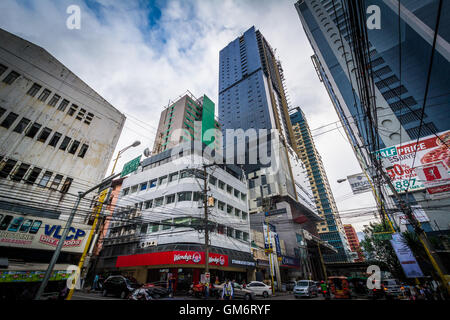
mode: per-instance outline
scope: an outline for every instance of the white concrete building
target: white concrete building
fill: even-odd
[[[43,263],[42,270],[49,261],[55,246],[43,245],[42,238],[58,240],[62,233],[62,229],[79,191],[84,191],[100,182],[104,177],[125,122],[125,116],[110,104],[54,57],[44,49],[4,30],[0,29],[0,214],[1,224],[0,245],[2,252],[1,256],[9,259],[7,270],[14,268],[14,261],[30,261]],[[63,249],[63,252],[78,254],[82,252],[86,236],[82,236],[82,231],[87,231],[91,226],[77,225],[81,230],[77,236],[70,231],[70,239],[83,240]],[[89,202],[85,200],[77,213],[75,222],[83,224],[90,211]],[[72,260],[63,255],[62,259],[66,261]]]
[[[171,153],[174,149],[168,150],[144,160],[138,172],[125,179],[122,186],[122,193],[117,203],[115,214],[115,220],[110,227],[109,240],[105,242],[103,255],[106,268],[118,268],[122,270],[130,270],[134,277],[143,281],[155,281],[164,278],[147,270],[172,269],[184,269],[185,275],[195,281],[204,265],[204,252],[205,236],[204,231],[198,229],[204,227],[204,211],[202,197],[204,184],[202,163],[210,163],[209,159],[202,156],[200,148],[191,149],[192,145],[189,141],[178,148],[185,148],[182,156],[176,150],[176,158],[171,158]],[[246,279],[255,265],[251,256],[250,221],[248,212],[247,189],[246,181],[242,179],[242,170],[221,164],[207,168],[208,197],[214,197],[214,202],[209,208],[209,220],[213,225],[210,234],[211,253],[210,257],[211,279],[218,276],[222,281],[227,272],[236,272],[235,277]],[[199,252],[202,258],[194,264],[184,263],[184,266],[176,264],[176,258],[171,259],[169,265],[161,260],[168,252],[181,255]],[[145,263],[138,263],[134,260],[136,256],[153,257]],[[223,259],[221,264],[214,263],[214,258]]]

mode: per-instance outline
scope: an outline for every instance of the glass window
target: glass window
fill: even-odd
[[[232,206],[228,205],[227,206],[227,212],[228,214],[232,214],[234,208]]]
[[[157,179],[154,179],[150,181],[149,184],[149,188],[151,188],[156,187],[157,181]]]
[[[162,197],[158,198],[157,197],[154,201],[154,207],[158,207],[163,205],[164,198]]]
[[[130,188],[126,188],[123,190],[123,194],[124,196],[128,194],[129,194],[129,192]]]
[[[138,186],[139,185],[135,185],[131,187],[130,190],[130,194],[133,193],[137,192]]]
[[[60,99],[62,97],[58,96],[60,95],[54,94],[52,98],[50,100],[48,104],[50,106],[54,107]]]
[[[246,201],[246,194],[242,193],[241,194],[241,200]]]
[[[40,187],[46,187],[50,179],[53,174],[52,172],[48,171],[46,171],[40,181],[39,184]]]
[[[235,189],[234,192],[234,196],[238,198],[239,198],[240,191],[239,193],[239,191]]]
[[[18,117],[18,115],[12,112],[11,111],[3,121],[0,125],[6,128],[9,129],[10,127],[15,121]]]
[[[22,118],[13,131],[18,133],[22,133],[28,125],[30,122],[30,120],[25,118]]]
[[[71,138],[66,136],[63,140],[59,148],[61,150],[65,151],[71,140]]]
[[[34,83],[30,89],[28,90],[27,94],[33,97],[34,97],[41,88],[40,84]]]
[[[89,147],[88,145],[84,144],[83,144],[78,155],[78,157],[83,158],[84,158],[85,155]]]
[[[62,180],[63,176],[58,174],[57,174],[54,179],[50,186],[51,189],[57,189]]]
[[[216,186],[217,180],[218,179],[213,176],[211,174],[209,178],[209,183],[212,185]]]
[[[77,105],[73,104],[72,104],[67,113],[69,116],[73,116],[76,111],[77,111],[78,107]]]
[[[38,100],[43,101],[41,102],[45,102],[49,96],[51,92],[50,90],[46,89],[44,89],[42,93],[39,95]]]
[[[11,84],[20,76],[20,74],[14,71],[11,71],[5,78],[4,80],[3,78],[3,82],[10,85]]]
[[[192,197],[192,192],[182,192],[178,193],[178,200],[179,202],[184,201],[191,201]]]
[[[175,194],[170,195],[166,196],[166,204],[170,204],[175,202]]]
[[[169,182],[170,182],[174,181],[178,179],[178,172],[176,172],[169,175]]]
[[[242,211],[242,218],[243,220],[247,220],[248,214],[248,213]]]
[[[219,188],[223,190],[225,189],[225,183],[223,181],[219,180],[218,183]]]
[[[162,230],[166,230],[171,229],[172,219],[166,219],[168,220],[163,220],[162,223],[163,223],[162,228]]]
[[[240,217],[241,210],[240,210],[236,208],[235,211],[235,215],[236,217]]]
[[[32,138],[36,137],[35,136],[39,130],[41,126],[42,125],[35,122],[29,127],[25,135],[26,136]]]
[[[29,184],[34,184],[37,178],[42,170],[43,169],[37,168],[39,167],[34,167],[28,176],[25,182]]]
[[[227,185],[227,191],[229,194],[233,194],[232,193],[233,188],[231,186]]]
[[[144,208],[147,209],[151,208],[152,206],[153,201],[151,200],[147,201],[145,201],[144,206],[145,204]]]
[[[249,241],[249,234],[245,232],[243,234],[243,240],[247,242]]]
[[[159,180],[159,185],[165,184],[167,181],[167,174],[166,176],[160,177]]]
[[[8,159],[2,169],[0,173],[0,177],[5,178],[8,176],[14,167],[16,165],[17,161],[10,159]]]
[[[191,224],[190,223],[191,218],[180,217],[178,218],[174,218],[174,222],[175,228],[186,227],[187,227]]]
[[[140,184],[140,186],[139,190],[142,191],[147,189],[147,182],[145,183]]]
[[[68,152],[71,154],[75,154],[78,147],[80,143],[79,141],[74,140]]]
[[[59,105],[57,109],[57,110],[64,111],[68,105],[69,103],[69,101],[65,99],[63,99],[63,100]]]
[[[21,181],[24,176],[30,167],[30,165],[22,163],[17,169],[14,174],[15,175],[12,175],[11,179],[15,181]]]
[[[218,206],[219,210],[220,210],[224,211],[225,209],[225,203],[224,203],[220,201],[218,201]]]
[[[227,236],[229,237],[233,237],[233,228],[229,227],[227,227]]]
[[[57,144],[62,135],[60,133],[56,132],[55,132],[49,143],[49,146],[55,147]]]
[[[41,132],[37,140],[43,143],[45,143],[45,142],[50,135],[50,134],[52,130],[46,127],[41,131]]]
[[[199,201],[203,199],[203,193],[201,192],[194,192],[193,197],[193,201]]]
[[[73,180],[72,178],[67,177],[61,189],[62,194],[63,193],[67,193],[70,188],[71,184]]]

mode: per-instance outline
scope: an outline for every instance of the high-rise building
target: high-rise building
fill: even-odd
[[[3,271],[10,272],[11,280],[15,271],[34,271],[36,275],[45,272],[68,217],[80,191],[86,191],[100,182],[104,177],[125,122],[125,116],[115,108],[43,48],[0,29],[0,228],[0,258],[6,258],[9,262]],[[68,263],[77,264],[87,239],[87,218],[92,211],[89,207],[91,200],[87,200],[80,203],[80,211],[76,216],[65,245],[55,268],[55,272],[65,271]]]
[[[152,153],[157,154],[174,147],[183,142],[194,140],[201,141],[207,145],[217,150],[221,150],[220,127],[215,118],[215,104],[205,95],[198,99],[188,91],[176,101],[163,110],[161,114]],[[210,135],[204,135],[205,131],[216,128],[218,132],[213,132],[215,139],[207,138]]]
[[[279,210],[278,220],[274,219],[271,223],[279,237],[285,244],[286,260],[298,262],[293,268],[280,264],[280,275],[283,282],[295,278],[321,277],[322,273],[319,254],[317,248],[317,241],[323,245],[323,252],[333,252],[333,248],[321,242],[317,236],[316,223],[322,220],[317,213],[305,168],[296,151],[296,145],[289,116],[283,72],[280,61],[276,59],[275,52],[260,32],[251,27],[219,52],[219,121],[221,125],[224,139],[224,149],[227,162],[230,158],[229,151],[237,152],[235,160],[240,161],[239,157],[245,153],[245,161],[236,163],[241,164],[247,175],[249,192],[248,200],[252,229],[263,232],[264,212],[271,210]],[[265,156],[263,148],[272,161],[266,163],[262,160]],[[244,143],[244,151],[239,151],[239,143]],[[228,136],[228,131],[234,132],[235,136]],[[251,161],[252,156],[256,157],[257,163]],[[254,141],[258,141],[257,146],[251,145]]]
[[[365,261],[363,253],[361,249],[360,244],[357,233],[356,232],[354,228],[351,224],[344,224],[345,233],[346,233],[348,241],[350,245],[351,251],[352,251],[357,254],[358,258],[353,261],[356,262],[361,262]]]
[[[334,246],[338,250],[339,254],[324,255],[324,262],[330,262],[347,261],[349,249],[345,233],[324,167],[322,161],[321,157],[316,148],[314,142],[308,123],[302,110],[298,107],[291,110],[290,117],[300,158],[305,165],[319,215],[326,221],[318,223],[317,227],[320,238]]]
[[[440,1],[429,0],[421,1],[406,0],[402,1],[389,1],[375,0],[365,1],[362,10],[349,12],[348,2],[340,0],[300,0],[295,5],[305,32],[314,51],[313,63],[328,92],[363,169],[373,177],[371,154],[379,149],[385,169],[389,170],[395,188],[406,201],[426,213],[421,219],[424,230],[428,232],[450,229],[450,219],[447,213],[450,202],[449,185],[443,185],[433,188],[426,187],[417,175],[417,168],[426,164],[440,162],[448,171],[448,140],[450,125],[448,78],[450,71],[450,52],[448,44],[450,40],[450,2],[442,1],[442,11],[438,11]],[[372,111],[378,130],[378,135],[371,139],[363,109],[358,71],[369,75],[373,80],[373,100],[376,104]],[[362,47],[354,45],[355,28],[354,15],[360,17],[360,23],[367,25],[365,37],[359,37],[358,44],[368,44],[364,54],[356,54]],[[391,191],[381,191],[393,208],[395,200]],[[423,138],[427,148],[416,153],[416,141]],[[440,13],[440,22],[434,49],[433,43],[438,15]],[[373,139],[379,139],[379,145],[374,147]],[[433,154],[440,154],[441,158],[429,157]],[[362,62],[361,57],[370,62]]]

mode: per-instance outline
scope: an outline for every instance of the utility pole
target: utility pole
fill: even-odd
[[[381,174],[387,183],[392,192],[399,202],[400,208],[405,214],[412,225],[413,225],[415,233],[416,233],[430,261],[438,275],[440,279],[442,284],[446,289],[449,295],[450,293],[450,288],[446,278],[443,272],[444,268],[440,259],[437,255],[427,237],[426,234],[422,228],[420,223],[415,217],[410,206],[403,200],[393,185],[387,173],[383,171],[381,165],[380,160],[375,158],[375,163],[378,170]]]
[[[209,272],[209,234],[208,215],[208,200],[207,191],[208,193],[207,184],[207,169],[206,171],[207,166],[205,164],[203,167],[204,180],[203,199],[204,208],[205,224],[205,277],[207,272],[208,274]]]
[[[121,172],[117,174],[109,177],[100,183],[95,186],[84,192],[79,192],[77,200],[65,225],[63,234],[62,235],[55,250],[46,272],[43,280],[38,290],[34,299],[39,301],[47,285],[50,278],[52,272],[61,252],[64,242],[67,237],[69,232],[75,215],[77,211],[79,205],[82,199],[88,194],[103,185],[108,181],[120,176]]]

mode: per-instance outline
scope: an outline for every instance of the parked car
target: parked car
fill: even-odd
[[[403,294],[400,285],[396,279],[385,279],[381,281],[381,283],[384,288],[385,294],[387,299],[396,299]]]
[[[247,283],[246,289],[247,289],[255,293],[256,296],[262,296],[265,298],[269,298],[267,297],[272,296],[272,288],[264,283],[259,281],[251,281],[248,285]]]
[[[254,292],[248,289],[244,289],[240,284],[234,283],[233,290],[233,299],[235,299],[254,300],[256,296]],[[216,298],[221,298],[223,289],[225,283],[224,283],[216,285],[216,283],[211,290],[212,295],[218,297]]]
[[[104,281],[103,286],[102,296],[106,296],[109,294],[114,294],[118,296],[123,299],[127,298],[134,290],[141,286],[137,283],[132,281],[120,275],[110,276]]]
[[[318,296],[317,287],[314,281],[308,280],[299,280],[301,281],[297,281],[296,285],[294,288],[294,295],[296,298],[303,297],[316,297]]]

